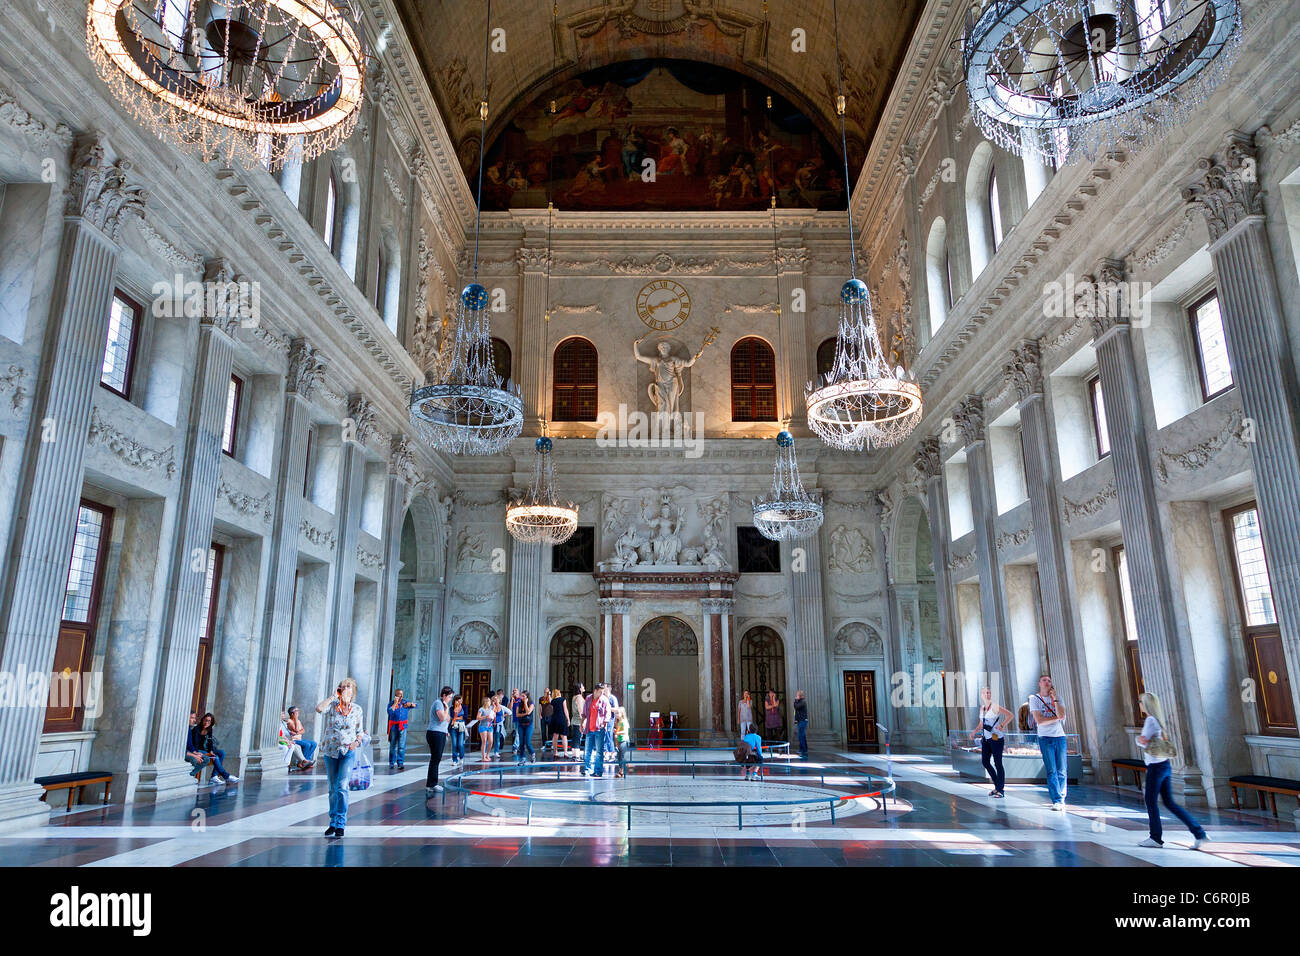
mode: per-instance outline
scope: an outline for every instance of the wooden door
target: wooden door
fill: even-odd
[[[874,751],[878,749],[874,671],[845,671],[843,677],[847,746],[852,749],[866,749]]]
[[[460,691],[468,717],[467,722],[475,717],[483,699],[491,695],[491,671],[462,669],[460,673]]]
[[[1247,639],[1252,675],[1259,689],[1257,697],[1260,715],[1266,732],[1282,734],[1295,734],[1297,729],[1296,715],[1294,710],[1288,671],[1279,630],[1273,629],[1247,635]]]

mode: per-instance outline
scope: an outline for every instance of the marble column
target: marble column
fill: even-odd
[[[722,731],[729,728],[728,712],[729,682],[726,678],[726,659],[728,655],[724,651],[724,644],[728,636],[726,622],[734,609],[734,600],[729,598],[704,598],[701,602],[704,621],[704,633],[707,644],[707,657],[709,672],[708,695],[708,708],[712,721],[711,729]]]
[[[406,514],[407,489],[414,470],[413,451],[406,436],[396,435],[392,437],[391,452],[385,484],[385,505],[378,601],[378,618],[377,653],[373,667],[374,685],[378,696],[385,696],[392,681],[398,584],[398,575],[401,563],[400,554],[402,528]],[[376,739],[383,740],[386,734],[386,716],[381,724],[378,708],[373,715]],[[407,699],[432,704],[431,698],[416,698],[414,688]]]
[[[179,483],[177,532],[172,542],[158,682],[153,689],[153,715],[145,760],[136,792],[137,798],[152,799],[191,785],[189,765],[183,761],[183,743],[193,692],[216,497],[222,466],[222,443],[238,316],[223,311],[201,317]],[[224,260],[211,260],[205,271],[205,284],[241,282]]]
[[[827,636],[825,632],[820,546],[819,534],[795,541],[792,548],[803,548],[806,560],[804,570],[791,572],[792,587],[790,648],[787,652],[791,663],[791,683],[787,690],[788,700],[783,702],[787,727],[793,728],[793,711],[790,705],[797,690],[803,690],[807,699],[809,718],[808,737],[824,745],[834,742],[838,736],[835,728],[830,726],[830,687],[828,673]]]
[[[525,407],[525,428],[540,433],[541,420],[547,409],[547,397],[545,393],[546,367],[550,359],[547,349],[547,273],[549,262],[549,251],[544,248],[525,247],[519,250],[517,261],[521,270],[521,287],[519,307],[517,311],[517,348],[515,353],[520,385]]]
[[[73,149],[59,259],[41,357],[41,374],[37,377],[23,455],[26,462],[18,488],[8,566],[9,585],[0,597],[0,670],[25,682],[23,675],[48,673],[54,656],[82,486],[86,436],[99,382],[123,222],[142,213],[147,194],[127,181],[131,163],[107,159],[103,141],[85,137]],[[44,707],[0,707],[0,829],[48,821],[48,807],[39,800],[43,789],[31,783],[45,715]]]
[[[1300,573],[1300,395],[1267,231],[1253,143],[1234,131],[1226,137],[1221,156],[1198,163],[1199,180],[1182,191],[1185,199],[1205,216],[1211,240],[1210,248],[1234,381],[1239,389],[1244,416],[1255,424],[1250,450],[1262,533],[1274,603],[1291,680],[1294,708],[1300,712]]]
[[[528,687],[533,694],[544,685],[547,656],[543,644],[542,606],[543,602],[542,575],[542,559],[545,548],[542,544],[513,541],[510,579],[506,678],[511,686]]]
[[[1011,643],[1007,636],[1005,598],[996,545],[996,503],[988,445],[986,438],[983,402],[979,396],[969,395],[963,399],[954,417],[964,439],[975,539],[975,548],[979,579],[982,628],[985,647],[985,669],[991,672],[997,669],[997,674],[989,673],[989,680],[997,680],[1001,687],[1013,687],[1015,673]]]
[[[885,630],[884,641],[888,649],[887,658],[896,672],[904,670],[902,646],[890,558],[884,503],[881,499],[885,489],[877,489],[867,494],[867,523],[874,528],[872,546],[879,559],[877,564],[880,593],[884,596],[883,625]],[[882,725],[888,727],[892,733],[902,733],[906,710],[891,705],[891,674],[881,674],[880,684],[877,688],[877,706]],[[891,707],[886,718],[885,706]]]
[[[951,536],[942,464],[937,438],[926,438],[919,443],[914,454],[913,467],[924,483],[932,551],[932,561],[935,579],[939,626],[945,669],[951,671],[962,669],[962,662],[954,602],[954,595],[949,568]],[[949,716],[950,720],[957,717],[955,709]]]
[[[802,428],[807,425],[806,406],[803,399],[805,386],[812,377],[809,370],[806,323],[807,309],[811,303],[806,278],[808,251],[800,245],[796,248],[780,248],[777,254],[777,265],[779,308],[779,352],[785,359],[777,365],[783,378],[782,384],[781,407],[783,416],[789,419],[791,427]],[[796,293],[803,310],[794,309]]]
[[[1193,739],[1186,704],[1191,658],[1181,655],[1173,604],[1178,598],[1170,573],[1152,470],[1147,426],[1142,417],[1138,372],[1132,339],[1123,262],[1111,258],[1099,262],[1095,274],[1081,277],[1075,312],[1090,318],[1106,415],[1128,573],[1145,688],[1156,693],[1163,703],[1170,737],[1183,743],[1179,752],[1184,766],[1174,770],[1189,794],[1203,794],[1196,750],[1188,745]],[[1081,720],[1068,721],[1067,732],[1079,732]]]
[[[445,586],[440,584],[417,582],[412,587],[415,603],[414,618],[415,636],[418,658],[415,667],[415,685],[412,691],[417,700],[431,702],[443,685],[451,685],[459,692],[459,674],[450,673],[449,649],[444,647],[445,640],[442,627]]]
[[[329,623],[329,653],[327,658],[332,670],[326,675],[326,682],[339,680],[348,673],[355,597],[357,549],[364,497],[366,445],[375,434],[374,409],[364,395],[352,394],[348,402],[348,414],[343,423],[342,440],[335,511],[337,543],[332,571],[333,599]]]
[[[257,762],[262,774],[285,769],[278,757],[278,733],[281,711],[291,703],[284,699],[289,664],[290,636],[293,631],[294,595],[297,581],[298,551],[308,436],[311,423],[309,401],[316,384],[324,377],[325,365],[317,350],[300,337],[290,342],[290,347],[279,441],[279,452],[269,545],[271,553],[261,644],[259,716],[253,743],[260,754]]]
[[[625,684],[631,677],[635,668],[635,661],[630,652],[630,615],[632,603],[631,598],[601,598],[596,601],[601,615],[600,629],[608,648],[607,657],[609,661],[609,678],[620,701],[624,699],[626,692]]]
[[[1058,505],[1059,489],[1056,477],[1055,456],[1045,403],[1039,342],[1026,339],[1013,351],[1003,370],[1004,376],[1017,391],[1019,405],[1024,469],[1035,543],[1043,628],[1053,681],[1080,710],[1089,706],[1089,698],[1084,693],[1075,664],[1076,655],[1083,653],[1071,610],[1072,590],[1066,566],[1067,542]],[[1003,699],[1015,701],[1026,688],[1004,687]],[[1084,721],[1080,719],[1074,723],[1074,730],[1080,733],[1081,746],[1085,746]],[[1091,757],[1085,753],[1084,762],[1090,765]]]

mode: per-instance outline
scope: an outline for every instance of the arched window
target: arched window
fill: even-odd
[[[322,225],[322,237],[333,253],[337,255],[337,239],[336,218],[338,202],[338,190],[334,170],[330,168],[328,178],[324,219]]]
[[[947,246],[947,233],[945,220],[941,217],[935,220],[930,229],[926,245],[926,261],[927,301],[929,306],[931,335],[935,334],[946,319],[951,300],[951,267]]]
[[[574,692],[575,685],[580,682],[587,688],[593,687],[593,643],[591,637],[585,629],[575,626],[567,626],[560,629],[552,638],[550,650],[549,686],[562,692],[566,698]],[[570,714],[575,720],[577,715]]]
[[[820,381],[824,380],[820,378],[830,373],[833,367],[835,358],[837,339],[833,337],[825,340],[819,345],[816,354],[816,371]]]
[[[398,331],[398,319],[400,303],[400,247],[389,232],[385,232],[379,236],[376,255],[375,292],[374,298],[376,309],[383,321],[396,335]]]
[[[749,692],[754,703],[755,721],[765,739],[785,739],[785,716],[791,704],[787,696],[785,673],[785,658],[783,641],[776,631],[767,626],[756,626],[747,631],[740,642],[740,672],[739,690]],[[777,712],[780,724],[775,728],[765,728],[765,705],[768,691],[775,692],[779,706]]]
[[[990,168],[987,186],[987,199],[989,219],[991,225],[993,249],[995,253],[1003,241],[1003,231],[1000,207],[999,194],[995,168]]]
[[[731,353],[732,420],[736,422],[776,421],[776,373],[774,352],[766,342],[756,337],[746,337],[737,342]]]
[[[994,171],[992,146],[987,142],[981,142],[973,151],[968,168],[965,189],[965,203],[966,223],[969,242],[971,274],[972,278],[980,276],[995,250],[998,242],[991,214],[990,192],[996,188],[993,184]]]
[[[598,361],[597,351],[594,345],[586,339],[575,337],[562,342],[554,353],[552,420],[558,422],[577,422],[594,421],[597,416],[598,387],[597,383]]]

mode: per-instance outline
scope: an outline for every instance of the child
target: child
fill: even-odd
[[[616,718],[613,731],[617,753],[618,765],[615,776],[621,778],[626,776],[627,765],[630,748],[630,738],[629,727],[625,708],[621,706],[616,709]]]

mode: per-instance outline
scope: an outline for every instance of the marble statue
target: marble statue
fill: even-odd
[[[712,328],[697,352],[688,360],[673,356],[671,343],[661,339],[656,346],[657,356],[642,355],[638,347],[651,333],[647,333],[633,342],[633,354],[636,360],[649,366],[654,380],[648,387],[648,394],[654,409],[657,413],[675,414],[680,412],[679,401],[684,388],[683,370],[693,366],[705,350],[716,338],[719,333],[718,328]]]
[[[488,564],[485,533],[481,531],[473,531],[469,528],[465,528],[460,537],[457,555],[457,569],[466,572],[485,569]]]
[[[656,515],[646,513],[646,502],[642,499],[642,516],[649,527],[651,534],[650,541],[653,565],[677,565],[682,543],[678,533],[681,522],[681,512],[679,508],[675,520],[672,514],[672,505],[670,497],[662,494],[660,512]]]
[[[867,566],[872,550],[865,537],[858,528],[848,528],[845,524],[841,524],[832,531],[830,536],[831,552],[828,564],[832,571],[861,573],[867,570]]]
[[[630,522],[623,532],[615,542],[613,560],[608,563],[611,569],[623,569],[633,567],[639,563],[640,557],[637,550],[638,546],[643,546],[645,542],[636,533],[636,529]]]

